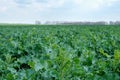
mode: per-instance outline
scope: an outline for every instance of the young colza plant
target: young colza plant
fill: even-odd
[[[120,80],[120,37],[119,35],[120,27],[115,25],[114,26],[110,25],[102,25],[104,26],[99,25],[93,26],[85,25],[35,25],[0,25],[0,80]]]

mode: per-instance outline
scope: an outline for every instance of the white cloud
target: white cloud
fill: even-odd
[[[112,6],[116,3],[120,1],[120,0],[16,0],[18,1],[14,0],[0,0],[0,16],[2,21],[2,18],[5,19],[11,20],[10,19],[18,20],[20,19],[22,21],[26,19],[29,20],[36,19],[34,20],[39,19],[46,20],[53,19],[57,19],[62,18],[64,21],[65,17],[67,19],[72,18],[74,20],[78,19],[78,21],[80,17],[86,17],[87,20],[90,15],[91,18],[91,16],[95,17],[95,12],[101,12],[97,15],[99,15],[103,14],[104,16],[104,12],[103,9],[107,7]],[[3,17],[1,14],[1,13],[5,15]],[[107,14],[110,15],[112,14]]]
[[[4,12],[12,8],[15,8],[16,7],[16,3],[12,0],[7,1],[9,0],[0,0],[0,11],[3,12]]]
[[[57,8],[63,6],[63,5],[65,1],[66,0],[56,0],[58,1],[54,0],[50,0],[46,2],[39,2],[39,3],[35,1],[32,2],[29,6],[29,7],[39,10],[44,11],[42,10],[47,10],[53,8]]]
[[[112,6],[110,5],[115,4],[113,3],[119,0],[43,0],[45,1],[37,0],[0,0],[0,12],[1,12],[5,11],[9,9],[13,9],[13,8],[17,10],[21,8],[23,8],[23,10],[31,10],[29,9],[34,10],[40,10],[38,11],[50,10],[52,8],[59,8],[67,5],[65,4],[71,2],[73,3],[71,4],[69,4],[69,6],[73,4],[76,4],[74,5],[78,7],[77,8],[81,9],[82,11],[87,10],[96,10],[106,6]]]
[[[0,12],[4,12],[8,9],[6,7],[0,7]]]
[[[53,8],[57,8],[63,6],[63,5],[65,2],[65,0],[56,0],[58,1],[54,0],[48,0],[44,1],[36,0],[31,0],[23,1],[25,0],[21,1],[23,0],[14,0],[14,1],[16,4],[18,8],[20,8],[29,9],[27,8],[31,9],[30,8],[34,10],[44,11],[45,10]]]
[[[72,0],[75,4],[80,5],[78,6],[83,8],[84,9],[88,9],[86,10],[93,9],[98,9],[106,6],[110,6],[110,5],[114,4],[114,2],[120,1],[118,0]]]
[[[63,5],[65,2],[65,0],[56,0],[58,1],[54,0],[50,0],[42,1],[42,2],[39,0],[0,0],[0,12],[2,12],[12,9],[18,10],[19,12],[19,9],[26,10],[30,10],[30,8],[33,12],[35,10],[42,11],[47,10],[53,8],[57,8],[63,6]]]
[[[6,5],[5,7],[3,3],[5,2],[1,0],[0,1],[0,12],[2,12],[6,11],[7,7],[6,9]]]

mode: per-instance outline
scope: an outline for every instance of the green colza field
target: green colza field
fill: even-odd
[[[0,25],[0,80],[120,80],[120,26],[118,25]]]

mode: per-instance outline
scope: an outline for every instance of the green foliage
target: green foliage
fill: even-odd
[[[101,26],[99,25],[93,26],[65,25],[34,25],[0,25],[0,80],[120,80],[120,36],[119,30],[120,32],[120,27],[118,26]]]

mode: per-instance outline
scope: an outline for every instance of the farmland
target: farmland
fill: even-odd
[[[34,25],[0,25],[0,80],[120,80],[120,26],[118,25],[86,25]]]

